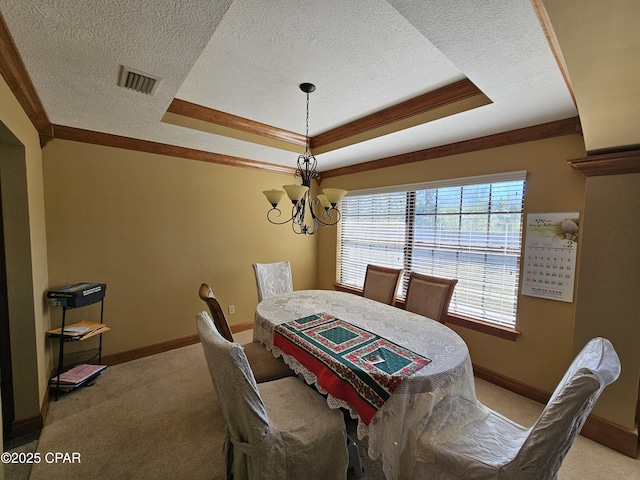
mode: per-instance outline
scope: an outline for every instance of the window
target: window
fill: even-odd
[[[524,191],[526,172],[517,172],[373,190],[350,192],[342,201],[340,226],[338,232],[338,281],[342,284],[359,288],[363,287],[366,265],[370,263],[405,270],[400,297],[404,297],[410,270],[436,276],[459,279],[450,306],[451,312],[505,326],[515,327],[521,246]]]

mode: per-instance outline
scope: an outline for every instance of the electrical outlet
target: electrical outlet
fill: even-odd
[[[229,305],[228,309],[228,313],[231,315],[235,314],[235,305]]]

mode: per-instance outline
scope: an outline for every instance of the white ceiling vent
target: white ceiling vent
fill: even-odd
[[[146,94],[152,95],[154,94],[161,79],[146,73],[138,71],[122,65],[120,71],[118,85],[122,87]]]

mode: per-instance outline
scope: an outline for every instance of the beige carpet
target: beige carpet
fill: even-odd
[[[42,431],[37,449],[43,456],[48,452],[78,452],[81,456],[81,464],[48,464],[44,462],[33,466],[30,478],[46,480],[63,479],[224,479],[222,460],[222,436],[224,421],[219,410],[200,344],[198,344],[108,368],[98,378],[94,385],[70,393],[51,403],[45,427]]]
[[[34,480],[77,479],[223,479],[222,442],[223,420],[217,406],[202,350],[198,344],[108,368],[93,385],[65,395],[57,402],[51,403],[47,420],[37,445],[37,451],[44,456],[47,452],[80,453],[81,463],[41,463],[32,467],[30,478]],[[571,450],[560,472],[559,480],[640,479],[640,460],[629,458],[580,436]],[[543,406],[482,381],[478,381],[478,396],[483,402],[524,425],[531,425]],[[367,459],[365,479],[384,480],[379,465]],[[241,343],[251,338],[249,332],[237,339]],[[366,442],[358,442],[363,450]]]

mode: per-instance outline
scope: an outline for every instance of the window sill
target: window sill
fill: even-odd
[[[515,341],[520,334],[518,330],[512,328],[504,327],[485,322],[480,320],[449,313],[447,316],[447,321],[446,323],[459,326],[490,335],[512,341]],[[350,293],[357,295],[362,296],[362,290],[357,288],[345,285],[334,283],[335,290]],[[397,298],[395,306],[404,309],[404,301]]]

